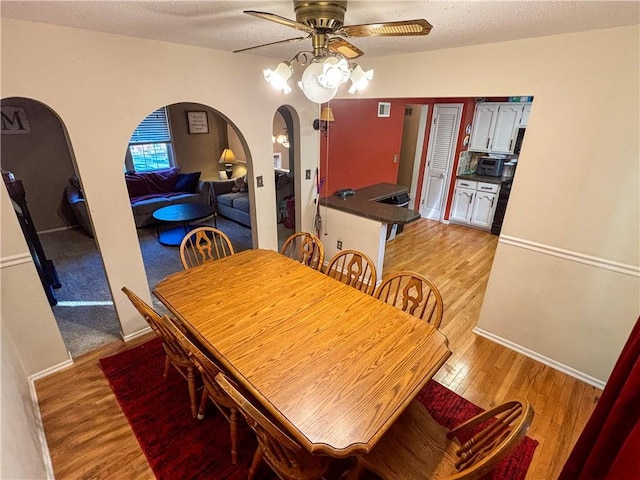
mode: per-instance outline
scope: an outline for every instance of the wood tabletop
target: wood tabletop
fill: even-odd
[[[266,250],[249,250],[171,275],[157,285],[153,293],[175,316],[179,318],[240,383],[310,452],[338,457],[367,453],[414,397],[451,354],[446,337],[427,323],[277,253]]]

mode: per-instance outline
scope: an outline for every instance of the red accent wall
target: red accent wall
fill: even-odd
[[[333,110],[335,121],[331,122],[329,132],[326,138],[320,133],[320,176],[326,178],[321,196],[331,195],[337,190],[345,188],[360,188],[382,182],[396,183],[398,164],[393,162],[393,157],[400,154],[402,131],[404,119],[404,108],[405,100],[389,99],[347,99],[331,101],[329,105]],[[391,102],[390,117],[377,117],[378,102]]]

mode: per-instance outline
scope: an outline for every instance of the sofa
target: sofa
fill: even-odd
[[[180,173],[178,168],[169,168],[171,169],[158,170],[150,172],[125,172],[125,179],[135,222],[137,228],[153,224],[154,220],[152,215],[155,210],[166,206],[185,203],[197,203],[210,204],[210,196],[208,182],[199,181],[200,172]]]
[[[238,177],[240,178],[223,181],[216,181],[210,182],[212,190],[211,192],[213,204],[218,214],[235,221],[247,227],[251,227],[251,220],[249,196],[245,177]]]
[[[180,173],[178,167],[150,172],[125,172],[125,179],[135,223],[137,228],[153,224],[154,222],[152,215],[155,210],[166,206],[184,203],[197,203],[210,204],[209,182],[199,181],[200,172]],[[93,236],[93,231],[86,207],[84,196],[77,177],[71,177],[65,189],[66,198],[79,224],[88,235]]]

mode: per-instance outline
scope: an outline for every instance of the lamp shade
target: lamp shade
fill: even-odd
[[[220,157],[219,163],[226,164],[231,164],[235,163],[236,159],[234,154],[230,148],[225,148],[227,149],[224,149]]]
[[[373,70],[364,71],[358,64],[352,71],[350,77],[353,85],[349,89],[349,93],[353,94],[353,93],[363,90],[367,86],[369,82],[373,77]]]
[[[335,118],[332,110],[331,107],[324,107],[321,112],[320,116],[320,120],[323,121],[327,122],[331,122],[335,121]]]
[[[290,65],[286,62],[282,62],[277,66],[276,70],[267,69],[263,71],[264,77],[275,89],[280,90],[285,94],[291,93],[291,88],[287,82],[292,74],[292,70]]]

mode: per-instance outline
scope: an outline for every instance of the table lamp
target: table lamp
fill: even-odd
[[[226,169],[225,169],[228,180],[232,178],[233,171],[232,167],[235,162],[236,164],[236,159],[234,154],[230,148],[225,148],[220,157],[219,163],[225,164]]]

